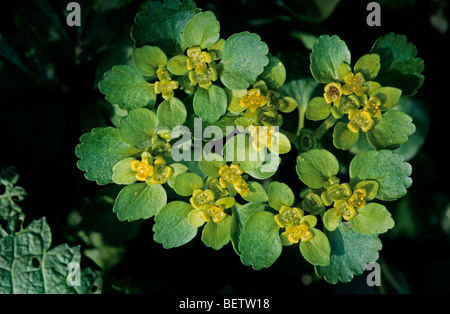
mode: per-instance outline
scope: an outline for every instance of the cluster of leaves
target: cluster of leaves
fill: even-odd
[[[22,226],[25,216],[17,202],[23,200],[26,195],[25,189],[16,185],[19,177],[14,168],[10,167],[0,170],[0,184],[5,187],[5,191],[0,197],[0,222],[5,222],[6,227],[0,226],[0,254],[2,258],[0,262],[0,294],[72,294],[101,293],[102,287],[102,274],[98,271],[94,271],[89,268],[81,270],[79,274],[80,281],[71,285],[67,283],[68,277],[71,281],[76,278],[69,277],[70,263],[76,263],[80,266],[81,258],[80,246],[70,247],[66,243],[50,249],[52,240],[50,228],[46,221],[45,217],[33,221],[25,227]]]
[[[390,34],[377,40],[370,53],[360,58],[352,69],[349,50],[344,42],[336,36],[321,36],[313,47],[311,54],[311,72],[314,79],[285,87],[286,71],[281,61],[270,54],[267,46],[257,34],[245,32],[235,34],[226,39],[220,38],[220,25],[213,12],[202,12],[192,0],[173,0],[164,2],[152,1],[137,15],[131,33],[135,46],[132,53],[133,65],[117,65],[105,74],[98,87],[108,100],[127,112],[117,127],[96,128],[82,136],[76,150],[78,168],[85,172],[85,177],[103,186],[110,183],[125,185],[116,198],[113,210],[121,222],[154,218],[154,240],[167,248],[179,247],[191,241],[201,229],[201,239],[206,246],[218,250],[230,242],[243,263],[258,270],[272,265],[282,253],[283,246],[298,244],[301,255],[315,267],[317,274],[332,283],[351,280],[354,274],[361,274],[369,263],[377,260],[381,242],[378,236],[394,227],[394,222],[387,208],[373,200],[390,201],[403,197],[411,183],[411,166],[391,150],[406,142],[415,129],[411,116],[394,109],[404,94],[413,94],[423,83],[423,60],[416,58],[417,49],[402,36]],[[334,145],[339,149],[349,150],[356,145],[361,130],[365,133],[372,149],[357,154],[351,162],[348,183],[341,183],[339,161],[331,152],[321,148],[320,138],[333,126]],[[294,191],[287,185],[272,179],[281,162],[280,154],[291,152],[291,142],[299,151],[296,168],[299,179],[306,187],[299,190],[300,200],[296,200]],[[201,118],[200,129],[213,125],[220,127],[220,139],[227,142],[213,153],[203,148],[195,118]],[[283,116],[299,108],[299,127],[296,136],[278,128],[283,126]],[[313,132],[303,128],[304,117],[314,121],[326,120]],[[312,94],[305,91],[325,83],[323,97],[310,98]],[[184,160],[174,158],[174,151],[183,151]],[[181,145],[176,136],[190,135]]]

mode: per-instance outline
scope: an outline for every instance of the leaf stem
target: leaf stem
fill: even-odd
[[[316,130],[314,133],[314,136],[318,139],[316,140],[320,140],[327,131],[334,125],[337,120],[333,115],[330,115]]]
[[[298,109],[298,124],[296,133],[297,137],[299,135],[301,130],[304,126],[305,119],[306,107],[307,106],[299,106]]]

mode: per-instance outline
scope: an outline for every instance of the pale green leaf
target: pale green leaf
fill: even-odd
[[[153,237],[155,242],[163,244],[164,248],[168,249],[181,246],[189,242],[196,236],[198,229],[189,224],[188,217],[189,213],[194,209],[191,205],[181,201],[173,201],[164,206],[155,218],[155,223],[153,226],[154,235]]]
[[[99,90],[106,95],[106,99],[111,103],[119,106],[121,109],[130,110],[141,107],[148,106],[154,106],[156,99],[156,95],[154,85],[148,83],[135,67],[127,65],[115,65],[111,70],[106,72],[103,78],[99,83]]]
[[[167,195],[163,187],[159,184],[155,184],[149,185],[145,183],[134,183],[123,188],[118,195],[114,203],[113,212],[117,214],[118,219],[121,221],[134,221],[140,219],[148,219],[158,214],[161,209],[167,204]]]
[[[244,265],[251,266],[256,270],[269,267],[276,261],[281,254],[282,250],[282,246],[279,234],[279,230],[280,228],[274,219],[274,214],[264,211],[254,214],[246,220],[245,224],[241,233],[239,243],[239,250],[241,253],[241,261]]]

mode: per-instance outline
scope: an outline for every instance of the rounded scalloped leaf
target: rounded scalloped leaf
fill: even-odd
[[[193,227],[189,222],[188,215],[193,209],[190,204],[180,201],[173,201],[164,206],[155,218],[155,223],[153,226],[154,235],[153,237],[155,242],[163,244],[163,247],[167,249],[181,246],[192,240],[196,235],[198,231],[198,227]]]
[[[333,143],[335,147],[343,150],[347,150],[353,146],[355,145],[358,140],[359,136],[359,132],[356,133],[349,130],[346,123],[342,122],[338,122],[334,128],[333,133]]]
[[[83,171],[85,171],[85,176],[88,180],[95,181],[100,185],[104,185],[112,182],[113,171],[113,167],[124,158],[135,155],[140,153],[141,151],[134,147],[134,146],[124,142],[119,133],[118,129],[110,127],[104,128],[94,128],[91,132],[83,134],[80,138],[81,143],[76,146],[76,156],[81,159],[77,163],[78,168]]]
[[[283,204],[284,205],[289,207],[294,204],[295,198],[294,194],[289,186],[281,182],[273,181],[270,185],[268,191],[268,202],[271,207],[277,210],[279,210]]]
[[[403,196],[407,193],[407,188],[411,186],[412,182],[410,176],[412,172],[412,168],[410,164],[404,161],[403,156],[393,153],[388,150],[382,150],[378,151],[372,151],[362,152],[356,155],[351,162],[349,171],[351,179],[366,180],[376,180],[379,184],[379,189],[376,198],[381,200],[390,201],[395,200]]]
[[[136,108],[138,109],[131,110],[128,115],[124,117],[120,120],[120,124],[119,129],[120,135],[124,141],[132,145],[138,145],[147,140],[150,140],[153,135],[155,135],[159,124],[157,116],[154,112],[148,109],[144,108]]]
[[[329,116],[331,112],[331,104],[329,104],[325,101],[324,97],[314,97],[314,98],[310,100],[307,106],[306,111],[306,115],[307,119],[314,121],[318,121],[326,119]]]
[[[306,242],[300,242],[299,247],[302,255],[310,264],[314,265],[327,266],[330,262],[330,256],[331,250],[329,241],[327,237],[323,232],[316,228],[312,228],[311,231],[313,234],[313,238]]]
[[[392,86],[401,89],[404,95],[411,95],[415,94],[418,88],[424,84],[424,76],[421,74],[424,69],[424,60],[416,57],[417,53],[417,49],[414,44],[410,43],[405,35],[398,35],[390,33],[385,36],[378,38],[369,52],[379,54],[381,62],[381,67],[377,78],[377,82],[384,86]]]
[[[129,111],[136,108],[147,106],[154,106],[156,99],[156,95],[154,85],[148,83],[138,70],[135,67],[127,65],[116,65],[109,71],[105,72],[103,78],[99,83],[98,87],[101,92],[106,95],[106,99],[112,104],[117,105],[122,109]]]
[[[183,40],[183,31],[186,23],[194,17],[199,11],[193,0],[184,0],[183,2],[177,1],[166,1],[163,3],[159,1],[151,1],[135,16],[135,24],[131,30],[131,35],[136,47],[140,47],[146,45],[156,46],[161,48],[167,55],[173,55],[182,54],[187,47]]]
[[[144,76],[152,77],[156,76],[158,68],[166,66],[167,62],[167,58],[165,54],[159,47],[149,46],[145,46],[133,49],[132,56],[135,68]]]
[[[359,233],[368,235],[375,234],[380,234],[384,233],[393,228],[395,224],[390,212],[383,205],[375,203],[368,203],[364,208],[358,209],[358,213],[355,217],[351,219],[349,223],[352,228]]]
[[[202,233],[201,239],[204,244],[208,247],[212,248],[217,251],[230,242],[230,228],[232,220],[232,217],[228,215],[225,219],[217,223],[211,220],[204,226]]]
[[[190,196],[192,195],[194,190],[203,188],[204,184],[203,180],[200,176],[195,173],[186,172],[180,174],[175,178],[175,182],[173,186],[174,189],[176,193],[182,196]]]
[[[163,187],[158,184],[149,185],[145,183],[134,183],[123,188],[119,193],[114,203],[113,212],[117,214],[118,219],[121,221],[134,221],[140,219],[148,219],[158,214],[161,209],[167,204],[167,195]]]
[[[297,159],[297,168],[296,166],[297,173],[301,181],[306,185],[312,188],[322,188],[329,178],[336,175],[339,170],[339,163],[335,156],[327,150],[321,149],[313,149],[309,151],[300,154]]]
[[[208,48],[218,41],[220,34],[220,24],[213,12],[209,11],[197,13],[191,20],[189,20],[186,24],[183,31],[183,38],[186,45],[190,47],[198,46],[203,49]]]
[[[227,107],[227,97],[225,92],[222,88],[214,84],[207,90],[203,88],[198,88],[194,96],[193,103],[194,110],[197,115],[204,120],[209,123],[215,123],[226,113]]]
[[[276,261],[281,254],[282,250],[282,245],[279,233],[279,227],[274,218],[274,214],[265,211],[261,211],[254,214],[247,219],[240,235],[239,246],[241,261],[244,265],[251,266],[256,270],[259,270],[265,267],[268,268]]]
[[[170,130],[178,126],[182,126],[186,120],[187,116],[187,110],[183,102],[177,98],[175,96],[169,100],[164,100],[158,107],[157,111],[157,115],[160,125],[168,127]]]
[[[243,32],[234,34],[227,39],[222,50],[222,59],[220,63],[223,67],[223,70],[220,76],[222,83],[231,90],[239,90],[246,89],[255,82],[257,78],[264,70],[265,66],[269,64],[268,51],[268,46],[262,41],[260,36],[256,34],[248,32]]]
[[[349,65],[351,61],[351,54],[345,42],[335,35],[331,37],[327,35],[322,35],[314,45],[310,57],[310,69],[313,77],[318,81],[325,84],[334,81],[339,81],[340,77],[339,73],[339,69],[342,63]]]
[[[356,63],[354,67],[354,73],[358,73],[361,72],[366,80],[369,81],[375,79],[378,74],[379,71],[381,66],[380,60],[380,56],[379,55],[374,53],[375,54],[367,54],[361,57]]]
[[[416,131],[416,127],[412,122],[412,118],[407,114],[403,112],[394,110],[385,113],[379,122],[367,132],[367,139],[371,146],[377,150],[386,149],[395,149],[399,147],[399,145],[407,142],[409,137]]]
[[[365,235],[357,232],[341,223],[339,227],[334,232],[326,232],[331,247],[330,262],[328,266],[316,266],[315,269],[317,275],[324,278],[329,283],[334,284],[340,282],[349,282],[353,279],[354,275],[361,275],[366,269],[368,264],[377,260],[382,246],[380,239],[374,235]]]

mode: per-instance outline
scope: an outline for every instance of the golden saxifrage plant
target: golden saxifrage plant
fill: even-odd
[[[395,150],[416,131],[411,117],[397,108],[402,96],[414,94],[423,83],[423,60],[416,57],[417,49],[404,36],[391,33],[377,39],[369,52],[353,63],[346,43],[337,36],[320,35],[310,54],[311,78],[286,83],[286,70],[281,60],[270,53],[268,47],[257,34],[243,31],[225,39],[220,37],[220,25],[213,12],[201,11],[192,0],[151,2],[137,15],[131,33],[135,46],[132,53],[133,65],[117,65],[105,74],[98,87],[107,100],[128,112],[117,127],[96,128],[82,136],[76,150],[79,169],[85,172],[85,177],[102,185],[113,183],[124,186],[115,201],[113,210],[121,222],[154,218],[154,240],[169,249],[189,243],[200,232],[202,241],[206,246],[219,250],[230,242],[241,261],[257,270],[271,266],[281,254],[284,246],[297,245],[303,258],[315,267],[316,274],[329,282],[348,281],[365,270],[368,263],[376,261],[382,245],[378,236],[394,227],[394,221],[385,203],[403,197],[411,183],[411,166]],[[298,184],[292,186],[273,180],[283,155],[296,149],[298,154],[297,163],[289,166],[298,174]],[[322,136],[332,129],[334,149],[356,153],[348,166],[349,177],[342,176],[340,170],[343,165],[332,152],[323,148]],[[299,120],[298,134],[292,134],[283,129],[283,118],[297,112]],[[315,130],[305,129],[305,117],[311,121],[323,121]],[[312,97],[312,87],[322,89],[319,97]],[[354,149],[362,141],[366,142],[366,149]],[[308,95],[307,100],[299,99],[298,94]]]

